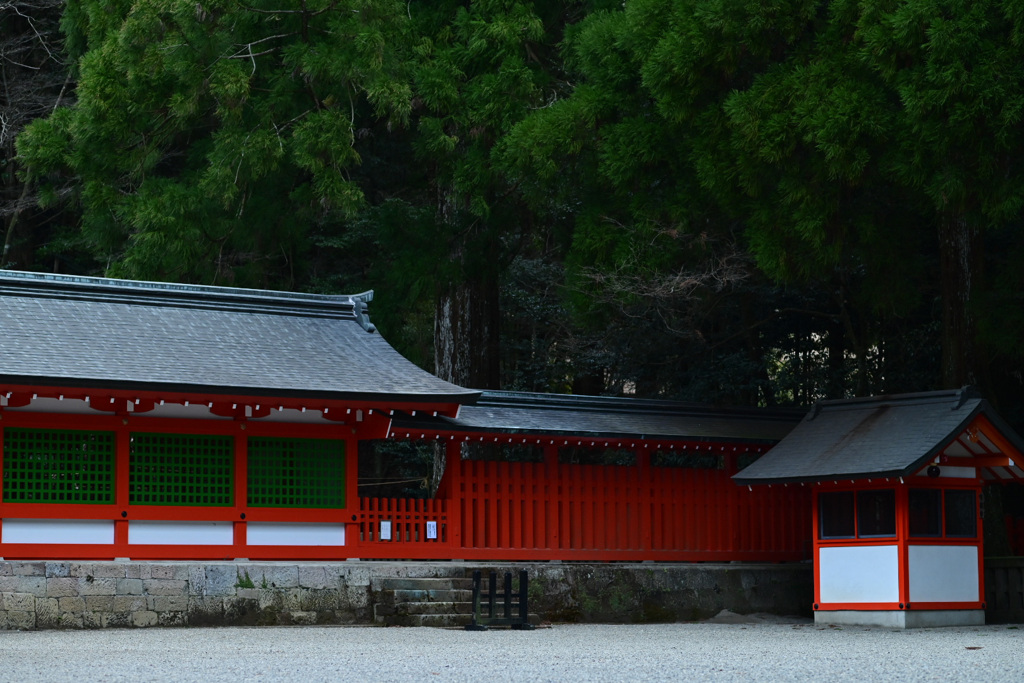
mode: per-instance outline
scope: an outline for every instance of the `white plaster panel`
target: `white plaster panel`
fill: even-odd
[[[943,452],[946,455],[953,457],[969,457],[971,454],[959,440],[955,440],[946,447]]]
[[[975,602],[979,601],[978,550],[977,546],[941,546],[911,545],[908,550],[910,602]]]
[[[890,603],[899,602],[899,578],[897,545],[878,545],[874,546],[853,546],[821,548],[818,555],[820,584],[819,588],[820,602],[825,603]]]
[[[65,520],[43,519],[3,519],[0,540],[5,543],[62,544],[114,544],[114,523],[110,520]]]
[[[993,443],[985,433],[979,430],[977,430],[976,434],[980,441],[980,445],[983,446],[982,452],[987,453],[1000,453],[1001,449]]]
[[[323,413],[319,410],[310,410],[303,411],[295,409],[290,409],[278,410],[275,406],[266,417],[258,419],[262,422],[310,423],[313,424],[331,424],[331,422],[323,417]]]
[[[232,522],[188,522],[166,521],[130,521],[128,528],[128,544],[179,545],[232,545],[234,536]]]
[[[939,465],[940,471],[939,478],[964,478],[973,479],[978,476],[976,468],[972,467],[951,466],[947,464]],[[929,478],[927,472],[928,468],[934,465],[930,463],[915,474],[923,478]],[[971,461],[963,459],[966,463]]]
[[[142,414],[148,417],[152,417],[180,419],[231,420],[233,418],[227,418],[215,415],[210,412],[207,404],[191,404],[187,406],[175,403],[167,403],[163,405],[157,404],[151,411]]]
[[[85,401],[78,399],[34,398],[29,405],[16,408],[6,408],[12,411],[56,413],[63,414],[81,414],[98,415],[98,412],[90,408]]]
[[[247,526],[247,544],[262,546],[282,545],[293,546],[345,546],[345,528],[344,524],[304,523],[282,523],[250,522]]]
[[[976,469],[972,467],[962,467],[941,465],[940,468],[940,478],[969,478],[974,479],[977,475]]]

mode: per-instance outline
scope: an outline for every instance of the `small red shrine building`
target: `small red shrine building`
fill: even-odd
[[[761,459],[734,477],[735,482],[748,485],[808,484],[813,492],[815,622],[863,624],[902,627],[983,624],[985,619],[981,497],[983,483],[1024,480],[1024,442],[975,391],[962,390],[820,402],[793,431]]]

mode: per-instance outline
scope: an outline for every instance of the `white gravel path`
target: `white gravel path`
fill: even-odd
[[[652,625],[561,625],[529,632],[494,630],[487,632],[421,628],[329,627],[168,629],[80,631],[0,632],[0,682],[61,681],[84,683],[95,681],[297,681],[308,683],[323,681],[744,681],[1024,681],[1024,626],[991,626],[900,631],[858,627],[826,628],[807,623],[702,624]]]

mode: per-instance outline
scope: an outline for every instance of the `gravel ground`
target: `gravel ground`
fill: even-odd
[[[0,681],[72,681],[82,683],[97,681],[299,681],[306,683],[344,679],[352,681],[809,681],[1024,681],[1024,628],[1008,625],[900,631],[858,627],[827,628],[807,623],[760,623],[644,625],[560,625],[531,632],[496,630],[485,632],[422,628],[306,627],[0,632]]]

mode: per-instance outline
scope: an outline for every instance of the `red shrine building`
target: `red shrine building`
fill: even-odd
[[[365,311],[372,294],[329,296],[0,271],[0,556],[9,559],[417,559],[815,563],[815,613],[837,619],[914,624],[930,612],[931,623],[977,617],[984,599],[979,496],[984,480],[1019,481],[1022,443],[983,400],[966,391],[820,404],[811,410],[721,409],[676,402],[478,391],[444,382],[404,359],[378,334]],[[429,443],[446,467],[435,496],[428,499],[360,496],[359,446],[381,441]]]
[[[850,623],[902,627],[982,624],[985,606],[982,497],[983,485],[1024,480],[1024,441],[1004,423],[987,402],[969,388],[964,390],[822,402],[788,435],[764,457],[734,477],[737,483],[751,485],[804,484],[813,490],[814,613],[817,623]]]
[[[765,487],[751,495],[728,478],[780,440],[801,417],[789,411],[725,411],[675,403],[479,392],[442,381],[405,360],[378,334],[365,313],[370,295],[324,296],[0,271],[0,429],[2,500],[0,504],[0,557],[11,558],[246,559],[534,559],[716,561],[725,560],[796,561],[810,556],[810,503]],[[437,497],[425,500],[359,497],[359,444],[383,439],[430,441],[448,460]],[[516,462],[502,457],[514,447]]]

